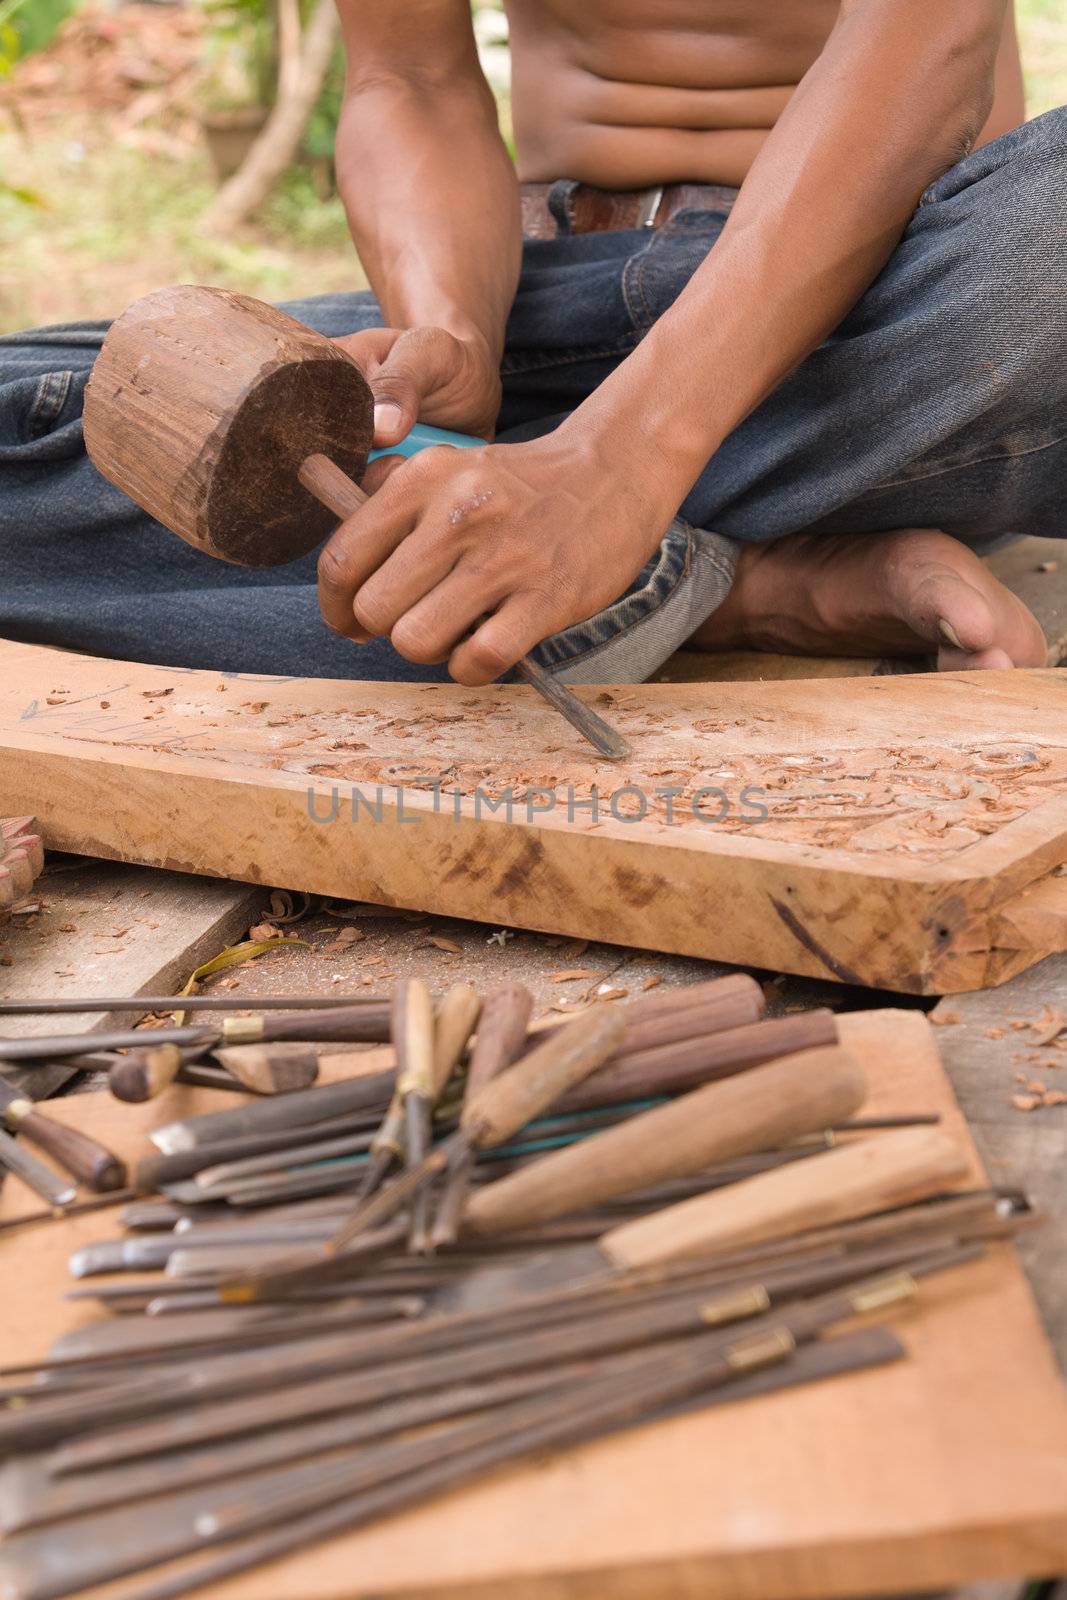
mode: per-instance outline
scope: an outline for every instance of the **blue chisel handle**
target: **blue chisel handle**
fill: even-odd
[[[400,455],[409,457],[426,448],[439,445],[447,445],[459,448],[484,445],[486,441],[481,438],[427,425],[416,423],[411,430],[398,444],[382,449],[371,450],[367,461],[372,461],[384,455]]]

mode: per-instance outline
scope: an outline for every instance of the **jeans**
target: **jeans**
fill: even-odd
[[[651,674],[723,600],[740,546],[805,530],[867,534],[911,526],[938,527],[980,549],[1020,533],[1062,536],[1067,524],[1067,108],[1040,117],[969,156],[928,188],[889,263],[837,329],[726,439],[693,486],[652,561],[613,606],[542,643],[540,660],[570,681],[636,681]],[[245,570],[212,560],[162,529],[96,473],[84,454],[80,420],[85,381],[106,327],[77,324],[0,337],[0,636],[164,664],[349,678],[441,680],[447,673],[406,662],[383,639],[360,647],[329,633],[318,616],[314,555],[280,568]],[[688,209],[660,228],[527,241],[502,364],[501,441],[546,432],[596,388],[668,307],[719,237],[726,217],[714,211]],[[331,337],[378,324],[379,312],[369,293],[318,296],[285,309]]]

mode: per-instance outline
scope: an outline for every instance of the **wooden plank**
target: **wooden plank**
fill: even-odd
[[[31,927],[15,923],[3,930],[0,941],[12,965],[0,967],[0,999],[14,1000],[168,992],[182,985],[198,964],[240,938],[254,919],[262,894],[244,885],[133,866],[52,857],[35,890],[44,902]],[[5,1068],[4,1077],[35,1098],[45,1098],[71,1078],[72,1069],[59,1065],[30,1069]],[[62,1032],[87,1033],[132,1022],[129,1013],[80,1013],[62,1018]],[[29,1037],[57,1031],[54,1016],[0,1017],[0,1032],[9,1037]]]
[[[995,947],[998,909],[1067,860],[1067,684],[1057,672],[986,673],[707,687],[670,685],[583,691],[631,738],[637,754],[624,768],[595,760],[527,689],[269,680],[102,661],[9,644],[0,654],[0,802],[8,810],[32,803],[52,845],[159,865],[907,991],[933,993],[997,983],[1028,963],[1029,952]]]
[[[941,1055],[984,1162],[996,1182],[1025,1188],[1038,1209],[1049,1217],[1049,1226],[1024,1235],[1019,1246],[1047,1331],[1063,1368],[1067,1373],[1067,1275],[1064,1271],[1063,1241],[1067,1230],[1067,1104],[1023,1113],[1012,1104],[1013,1096],[1026,1091],[1015,1075],[1067,1091],[1067,1048],[1035,1044],[1034,1029],[1012,1027],[1013,1022],[1033,1022],[1051,1007],[1067,1010],[1067,956],[1055,954],[994,992],[946,996],[933,1013]]]
[[[211,1600],[353,1600],[374,1595],[396,1600],[689,1600],[811,1600],[901,1592],[1062,1568],[1067,1560],[1067,1401],[1015,1252],[999,1245],[984,1259],[924,1287],[921,1305],[900,1313],[897,1323],[910,1357],[892,1367],[716,1410],[680,1416],[502,1473],[424,1507],[213,1588]],[[971,1149],[965,1124],[937,1058],[934,1032],[918,1012],[853,1013],[842,1018],[842,1036],[868,1068],[872,1113],[940,1111],[946,1127]],[[31,1358],[90,1311],[59,1302],[69,1250],[108,1235],[114,1226],[98,1214],[3,1237],[0,1261],[21,1290],[0,1327],[0,1361]],[[205,1092],[174,1088],[155,1106],[121,1107],[101,1094],[57,1103],[56,1113],[133,1155],[145,1149],[145,1128],[205,1104]]]

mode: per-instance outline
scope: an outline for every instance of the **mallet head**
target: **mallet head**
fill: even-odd
[[[100,473],[185,542],[216,557],[245,566],[271,566],[294,560],[316,547],[332,529],[337,519],[299,484],[297,473],[303,459],[316,451],[325,454],[357,482],[363,475],[373,435],[373,398],[359,368],[335,343],[256,299],[216,288],[187,285],[160,290],[135,302],[112,324],[92,372],[85,399],[84,427],[87,452]]]

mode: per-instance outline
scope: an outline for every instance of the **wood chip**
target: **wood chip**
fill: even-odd
[[[1030,1026],[1035,1035],[1035,1042],[1041,1045],[1052,1043],[1067,1027],[1067,1017],[1062,1011],[1048,1003],[1039,1017],[1032,1022]]]
[[[655,988],[662,983],[662,975],[658,974],[652,974],[645,979],[641,986],[642,993]]]
[[[1067,1103],[1067,1092],[1059,1090],[1046,1090],[1043,1096],[1043,1105],[1049,1107]]]
[[[998,1040],[1003,1038],[1005,1029],[993,1027],[985,1030],[985,1037],[992,1040]]]
[[[365,939],[366,935],[363,931],[349,927],[338,930],[336,938],[318,948],[324,953],[338,953]]]
[[[154,699],[161,698],[172,695],[174,691],[173,686],[159,689],[141,691],[143,698]]]
[[[428,940],[429,944],[438,949],[449,953],[458,954],[462,954],[462,946],[455,941],[439,935],[431,935]]]
[[[250,941],[257,942],[268,940],[279,936],[279,930],[272,924],[264,922],[252,926],[249,930],[248,937]]]
[[[626,987],[608,987],[602,986],[596,990],[596,999],[602,1001],[610,1001],[627,997],[631,991]]]
[[[547,974],[547,981],[554,983],[562,983],[576,981],[591,980],[602,976],[602,970],[583,968],[572,968],[553,973]]]
[[[1034,1110],[1039,1103],[1038,1098],[1033,1095],[1024,1095],[1021,1094],[1013,1096],[1011,1102],[1014,1108],[1023,1112],[1030,1112]]]
[[[951,1011],[945,1012],[935,1011],[929,1015],[928,1021],[937,1026],[944,1026],[957,1025],[961,1023],[962,1019],[959,1013]]]

